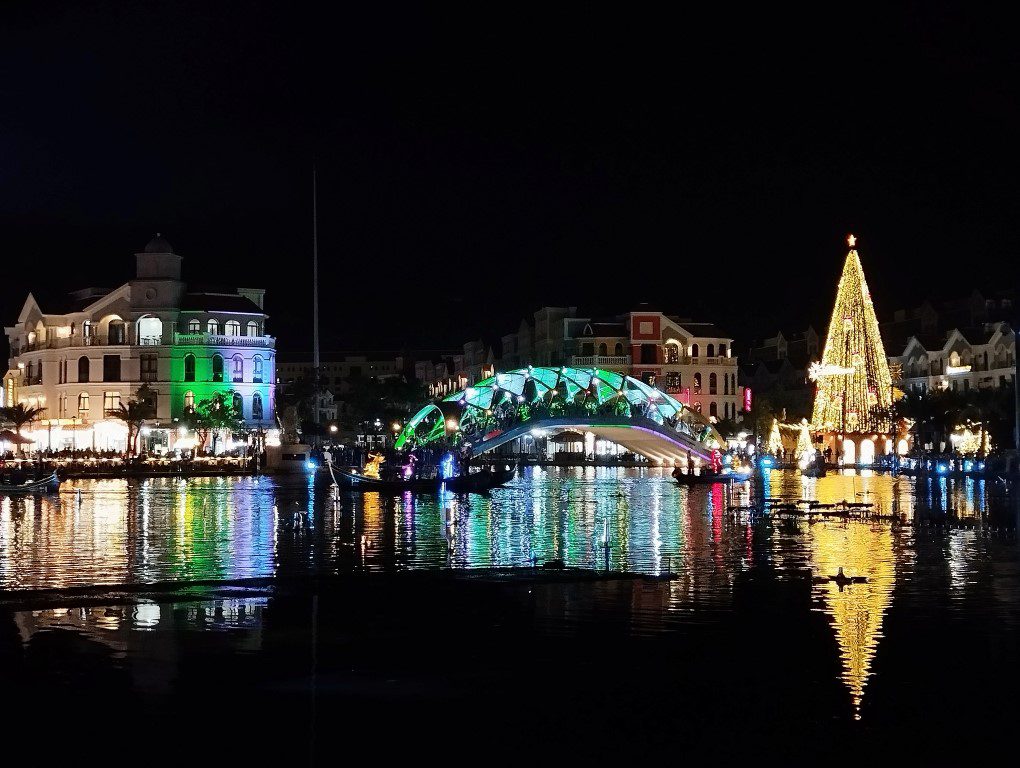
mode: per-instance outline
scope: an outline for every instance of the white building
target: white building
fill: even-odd
[[[1004,322],[995,322],[972,329],[952,329],[943,337],[920,338],[916,336],[910,337],[902,354],[888,357],[894,372],[894,384],[907,392],[921,393],[938,389],[950,389],[963,392],[971,390],[1000,387],[1012,382],[1015,370],[1015,335],[1011,326]]]
[[[182,259],[159,234],[136,257],[136,276],[113,291],[87,289],[73,293],[69,305],[56,313],[40,306],[30,293],[14,325],[4,328],[12,351],[3,385],[6,406],[19,402],[47,409],[30,433],[40,448],[87,448],[124,450],[126,439],[126,425],[107,417],[107,412],[132,398],[144,383],[155,393],[156,422],[152,427],[164,433],[164,445],[173,442],[178,418],[198,403],[220,392],[229,398],[250,426],[273,426],[275,401],[275,339],[265,334],[264,289],[239,288],[220,292],[190,290],[181,279]]]

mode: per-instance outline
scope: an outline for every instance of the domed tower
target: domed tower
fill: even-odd
[[[182,257],[175,253],[171,244],[158,232],[155,237],[149,241],[142,252],[136,254],[136,277],[142,279],[163,279],[180,280]]]

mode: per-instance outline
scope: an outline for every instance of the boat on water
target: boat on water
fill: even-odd
[[[679,485],[709,485],[719,483],[724,483],[741,482],[750,478],[745,475],[712,473],[700,474],[695,474],[678,472],[673,475]]]
[[[29,479],[19,482],[9,482],[9,478],[0,475],[0,495],[21,495],[35,493],[49,493],[57,490],[59,486],[59,480],[55,471],[42,478]]]
[[[459,493],[481,493],[509,482],[516,474],[516,465],[502,469],[481,470],[444,479],[440,477],[428,478],[384,479],[363,474],[353,470],[334,469],[334,476],[338,485],[352,490],[392,492],[417,492],[434,493],[444,490]]]

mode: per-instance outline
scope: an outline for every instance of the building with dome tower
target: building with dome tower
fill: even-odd
[[[46,409],[25,433],[42,449],[125,450],[128,430],[122,422],[107,417],[107,412],[132,399],[143,384],[153,393],[156,417],[147,432],[148,447],[172,449],[180,431],[177,423],[190,408],[220,392],[230,400],[251,429],[274,426],[276,341],[265,332],[264,288],[205,289],[187,285],[182,279],[182,258],[159,233],[136,256],[136,276],[113,290],[89,288],[73,292],[63,307],[41,306],[30,292],[14,324],[4,328],[10,344],[10,362],[3,381],[4,405],[25,404]]]

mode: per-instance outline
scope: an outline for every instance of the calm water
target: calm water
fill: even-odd
[[[520,719],[521,701],[572,728],[587,728],[610,707],[627,734],[640,733],[646,748],[683,733],[697,751],[741,752],[747,744],[728,743],[734,717],[747,734],[768,740],[780,733],[807,751],[860,743],[861,736],[894,740],[899,729],[994,728],[1017,714],[996,702],[1014,699],[1020,641],[1020,551],[1003,485],[984,481],[923,481],[851,474],[810,480],[793,473],[772,473],[762,491],[772,497],[871,501],[883,510],[905,513],[910,523],[752,520],[727,508],[747,503],[756,492],[749,486],[682,489],[660,470],[535,469],[486,497],[344,495],[334,504],[323,484],[248,478],[64,483],[58,496],[0,501],[0,590],[347,573],[351,589],[321,596],[223,591],[203,599],[103,601],[11,613],[7,644],[29,675],[28,690],[37,690],[68,655],[111,659],[104,676],[77,669],[59,675],[81,681],[75,692],[115,683],[118,701],[145,693],[213,702],[208,686],[229,672],[238,695],[266,696],[269,709],[294,704],[339,708],[366,733],[384,730],[374,712],[403,712],[416,729],[432,732],[418,707],[439,698],[484,701],[523,734],[540,728],[539,720]],[[557,558],[576,566],[604,568],[607,539],[610,570],[678,574],[677,580],[455,585],[428,575],[449,567],[522,566]],[[300,749],[322,756],[321,717],[313,713],[298,726]],[[842,589],[824,578],[841,568],[868,580]],[[471,719],[476,734],[486,733],[487,723]],[[0,668],[5,657],[0,607]],[[935,706],[945,696],[954,708]]]

